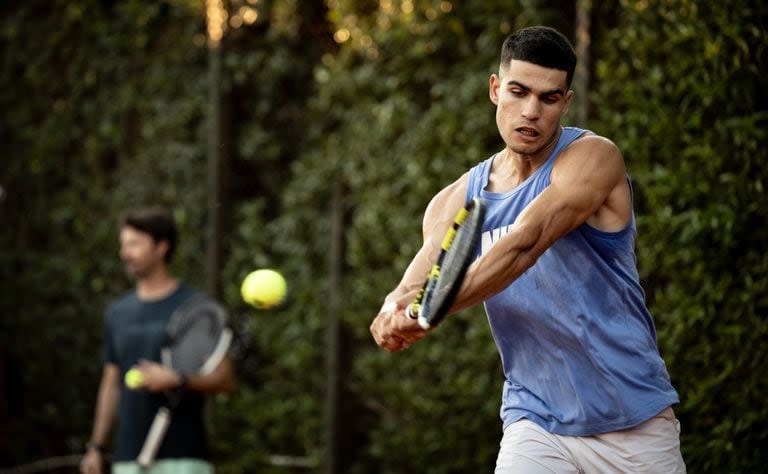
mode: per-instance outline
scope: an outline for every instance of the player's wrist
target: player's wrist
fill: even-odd
[[[100,454],[104,454],[105,447],[103,444],[95,442],[96,441],[88,441],[85,446],[86,452],[96,452]]]
[[[390,302],[385,302],[382,306],[379,311],[379,314],[393,312],[397,310],[397,305],[396,301],[388,301]]]
[[[178,376],[178,380],[176,388],[178,390],[183,390],[187,387],[188,381],[188,380],[187,376],[183,374],[179,374]]]

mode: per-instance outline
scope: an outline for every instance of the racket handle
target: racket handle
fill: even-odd
[[[420,327],[425,330],[432,328],[432,324],[430,322],[427,318],[420,314],[421,305],[417,303],[411,303],[406,309],[405,313],[409,318],[417,320]]]
[[[420,316],[419,315],[417,319],[419,325],[422,329],[427,330],[431,329],[433,327],[430,321],[429,321],[424,317]]]
[[[161,407],[158,411],[154,419],[141,451],[137,459],[139,465],[143,467],[147,467],[153,463],[158,449],[162,442],[170,422],[170,410],[166,407]]]
[[[406,307],[405,313],[409,318],[413,319],[417,319],[419,314],[420,306],[418,303],[412,303]]]

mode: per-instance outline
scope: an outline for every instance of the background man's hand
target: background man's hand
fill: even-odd
[[[80,466],[80,474],[102,474],[102,455],[98,450],[94,449],[89,449],[84,455],[81,461]]]
[[[178,386],[180,381],[179,374],[172,370],[156,362],[145,360],[141,360],[136,367],[143,373],[143,383],[142,387],[147,390],[153,392],[160,392],[174,389]]]

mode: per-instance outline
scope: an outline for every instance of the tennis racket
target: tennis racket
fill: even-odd
[[[173,313],[166,329],[166,339],[161,350],[161,363],[182,375],[205,374],[214,370],[223,359],[229,348],[232,338],[232,331],[226,326],[227,320],[226,311],[217,303],[211,299],[199,294],[186,302]],[[183,394],[182,390],[175,390],[168,396],[167,403],[159,409],[153,421],[137,460],[143,468],[152,464],[170,424],[173,410],[178,406]]]
[[[435,327],[445,316],[456,296],[469,266],[474,256],[481,232],[485,209],[484,202],[478,198],[474,198],[463,208],[458,212],[451,227],[447,232],[441,244],[441,250],[436,262],[428,274],[425,282],[415,299],[406,309],[406,314],[413,319],[417,319],[420,326],[425,329]]]

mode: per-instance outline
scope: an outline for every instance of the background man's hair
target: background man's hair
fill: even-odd
[[[570,87],[577,60],[576,54],[571,43],[563,34],[552,28],[543,26],[532,26],[517,31],[506,38],[503,44],[501,54],[501,68],[507,68],[511,60],[519,60],[532,63],[541,66],[565,71],[567,75],[567,86]]]
[[[169,263],[174,253],[177,242],[177,228],[172,213],[167,209],[159,207],[149,207],[147,208],[135,209],[127,211],[123,214],[120,220],[120,227],[130,227],[151,236],[156,243],[163,241],[168,242],[168,250],[165,255],[165,262]]]

